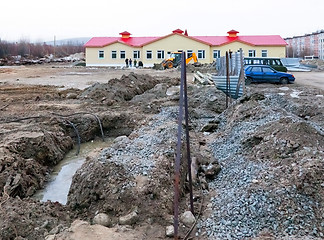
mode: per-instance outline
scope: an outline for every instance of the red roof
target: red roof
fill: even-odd
[[[118,34],[123,35],[130,35],[132,34],[126,31],[125,31]]]
[[[235,30],[231,30],[226,33],[230,34],[234,34],[239,33],[239,32]]]
[[[180,35],[187,38],[204,43],[204,44],[212,46],[219,46],[231,43],[236,41],[250,45],[257,46],[283,46],[288,45],[282,37],[278,35],[270,35],[248,36],[238,36],[234,37],[222,36],[186,36],[182,34],[172,31],[174,32],[166,36],[158,37],[131,37],[127,38],[117,37],[95,37],[90,39],[85,45],[85,47],[103,47],[117,42],[125,44],[130,46],[137,47],[141,47],[152,42],[168,37],[172,35]]]
[[[239,36],[235,37],[221,36],[193,36],[192,38],[205,42],[212,46],[218,46],[228,44],[236,41],[244,43],[249,45],[260,46],[265,46],[263,45],[272,46],[280,46],[287,45],[287,44],[281,36],[277,35],[261,35],[257,36]]]
[[[85,47],[103,47],[117,42],[126,44],[127,45],[135,47],[140,47],[150,42],[160,38],[161,37],[131,37],[127,38],[117,37],[92,37],[85,45]]]
[[[176,33],[182,34],[184,32],[180,29],[177,29],[171,32]]]

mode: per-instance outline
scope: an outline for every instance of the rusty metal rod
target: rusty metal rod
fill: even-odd
[[[228,108],[230,89],[230,84],[229,69],[229,54],[227,50],[226,52],[226,108]]]
[[[184,80],[182,75],[183,67],[181,70],[181,75],[180,94],[179,105],[178,126],[177,143],[176,156],[175,169],[174,190],[174,240],[178,240],[178,236],[179,216],[178,218],[179,212],[179,205],[180,191],[179,187],[180,179],[180,170],[181,152],[181,148],[182,140],[181,142],[182,134],[182,128],[183,114],[184,90]]]
[[[189,130],[188,103],[187,93],[186,72],[186,61],[185,52],[182,53],[181,72],[180,97],[179,102],[178,130],[177,149],[176,158],[175,169],[174,192],[175,190],[174,199],[174,240],[178,240],[179,215],[179,210],[180,188],[179,189],[180,181],[180,166],[181,156],[182,134],[183,109],[184,107],[185,114],[186,136],[186,144],[188,167],[188,171],[190,194],[190,201],[191,211],[194,215],[193,199],[192,186],[191,166],[190,147]]]
[[[191,163],[190,145],[189,126],[189,122],[188,103],[187,88],[186,69],[185,52],[183,52],[182,55],[182,60],[183,58],[182,65],[182,73],[184,80],[184,103],[185,115],[186,135],[187,158],[188,166],[189,190],[190,192],[190,207],[192,214],[194,214],[193,197],[192,182]]]

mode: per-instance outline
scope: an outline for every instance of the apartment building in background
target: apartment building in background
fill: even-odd
[[[324,30],[314,32],[310,34],[306,34],[302,36],[296,36],[289,38],[284,38],[288,45],[287,48],[287,54],[286,52],[287,57],[302,58],[306,57],[324,60]]]

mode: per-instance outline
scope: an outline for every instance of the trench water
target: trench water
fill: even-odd
[[[64,205],[67,203],[67,198],[72,181],[72,179],[77,170],[80,168],[85,161],[87,156],[91,156],[96,155],[104,148],[108,147],[112,144],[113,138],[106,138],[104,143],[102,140],[96,140],[80,144],[80,151],[78,155],[76,155],[77,150],[76,147],[71,150],[65,155],[64,159],[57,164],[53,169],[48,182],[45,184],[44,188],[36,192],[32,198],[45,202],[48,200],[55,202],[59,202]]]

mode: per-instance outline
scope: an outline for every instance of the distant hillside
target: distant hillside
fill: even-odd
[[[90,37],[82,37],[80,38],[73,38],[60,40],[56,40],[56,45],[83,45],[92,38]],[[46,44],[50,45],[54,45],[54,41],[50,41],[46,42]]]

